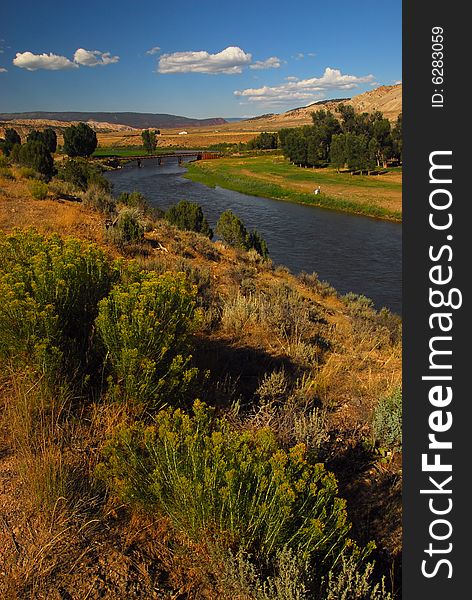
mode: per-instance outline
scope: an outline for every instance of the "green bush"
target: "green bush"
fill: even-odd
[[[222,213],[218,221],[216,228],[216,232],[226,244],[235,248],[246,250],[254,249],[261,256],[266,260],[269,255],[269,251],[266,242],[256,229],[251,233],[248,232],[242,220],[234,214],[230,209]]]
[[[52,153],[56,152],[57,146],[57,136],[55,132],[52,128],[47,128],[42,131],[34,130],[29,133],[27,137],[27,141],[39,141],[43,143],[48,150]]]
[[[0,177],[10,180],[15,180],[15,177],[10,167],[4,166],[6,167],[0,167]]]
[[[55,172],[54,161],[50,152],[42,142],[36,141],[29,141],[21,146],[18,155],[18,160],[20,165],[31,168],[38,172],[47,182],[51,179]]]
[[[55,369],[67,368],[71,373],[79,366],[85,367],[91,357],[89,353],[93,324],[97,314],[98,301],[106,295],[119,275],[118,265],[110,261],[100,248],[92,244],[72,239],[63,239],[56,235],[45,237],[32,230],[15,232],[10,235],[0,234],[0,341],[0,356],[31,364],[46,373],[53,375]]]
[[[119,214],[113,225],[108,228],[106,232],[106,237],[108,241],[120,247],[130,244],[140,244],[144,239],[144,227],[142,223],[142,216],[140,212],[135,209],[122,209]]]
[[[144,195],[137,191],[130,192],[122,192],[116,200],[118,204],[121,204],[129,208],[133,208],[141,212],[143,216],[156,220],[164,217],[165,213],[160,209],[156,207],[152,207],[149,203],[149,201]]]
[[[74,158],[63,161],[56,176],[60,180],[71,183],[82,191],[86,191],[90,184],[94,184],[102,188],[104,192],[111,193],[111,184],[103,176],[97,166],[92,165],[82,158]]]
[[[88,125],[84,123],[80,123],[77,125],[72,125],[66,128],[63,133],[64,141],[63,151],[71,157],[86,157],[91,155],[97,147],[97,137],[95,131]]]
[[[347,536],[349,529],[344,501],[338,497],[336,479],[321,465],[307,462],[303,444],[286,451],[279,448],[274,433],[268,429],[240,431],[235,429],[225,417],[216,418],[212,409],[196,400],[192,417],[178,410],[164,409],[157,414],[151,428],[138,424],[120,431],[105,449],[107,459],[104,473],[113,480],[122,498],[169,517],[180,532],[197,543],[212,540],[226,547],[250,552],[258,560],[265,561],[275,558],[277,551],[285,546],[311,560],[319,568],[322,562],[328,569],[349,542]]]
[[[402,445],[402,388],[397,388],[390,394],[380,399],[378,404],[375,409],[374,413],[372,426],[375,439],[383,446],[395,449],[401,449]]]
[[[123,399],[155,409],[166,403],[180,400],[190,388],[197,374],[197,369],[190,367],[190,336],[198,322],[198,314],[195,307],[196,292],[182,273],[173,274],[167,273],[160,275],[142,272],[135,282],[115,286],[107,298],[101,300],[97,322],[97,328],[107,350],[115,384],[114,391]]]
[[[213,236],[213,232],[203,214],[202,208],[198,204],[190,202],[186,200],[181,200],[177,205],[173,206],[167,210],[165,217],[170,223],[182,230],[188,230],[197,232],[211,239]]]
[[[48,192],[48,185],[40,181],[32,181],[29,185],[29,191],[33,198],[40,200],[46,199]]]
[[[39,173],[30,167],[22,167],[18,170],[18,174],[20,178],[25,179],[38,179],[40,175]]]

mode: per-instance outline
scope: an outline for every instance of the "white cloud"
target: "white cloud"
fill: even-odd
[[[39,69],[52,70],[58,70],[78,68],[78,65],[68,59],[68,58],[51,53],[47,54],[45,53],[37,55],[28,51],[21,53],[16,53],[16,56],[13,60],[13,64],[19,68],[23,68],[29,71],[34,71]]]
[[[323,94],[327,90],[349,90],[357,87],[361,84],[368,84],[375,80],[373,75],[360,76],[350,75],[343,75],[340,70],[327,67],[323,75],[318,78],[311,78],[297,81],[291,80],[286,83],[273,87],[265,86],[258,88],[250,88],[234,92],[235,95],[245,98],[249,102],[255,102],[265,104],[281,104],[293,101],[304,101],[308,104],[322,98]]]
[[[297,60],[300,60],[304,58],[304,54],[300,52],[301,53],[297,53],[294,58]]]
[[[261,69],[280,68],[282,61],[277,57],[269,57],[269,58],[263,61],[257,61],[250,65],[249,69]]]
[[[144,53],[147,55],[154,55],[158,53],[161,49],[160,47],[156,46],[151,48]]]
[[[212,54],[206,51],[197,51],[177,52],[170,54],[165,54],[160,57],[157,71],[164,74],[171,73],[185,73],[189,72],[213,74],[221,73],[224,74],[236,74],[241,73],[243,68],[251,63],[252,59],[251,54],[244,52],[240,47],[230,46],[218,53]]]
[[[85,66],[91,67],[100,66],[117,63],[119,60],[119,56],[112,56],[110,52],[103,52],[96,50],[86,50],[82,48],[78,48],[74,54],[74,62],[80,65]]]
[[[288,81],[294,82],[299,81],[299,78],[295,76],[289,76],[285,78]]]
[[[6,70],[8,69],[0,67],[0,73],[4,73],[8,71]]]

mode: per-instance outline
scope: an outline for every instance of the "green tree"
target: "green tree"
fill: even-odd
[[[221,214],[216,227],[216,232],[226,244],[233,247],[248,250],[248,232],[242,220],[234,214],[230,209]]]
[[[97,137],[95,131],[88,125],[84,123],[80,123],[76,126],[72,125],[64,130],[64,152],[71,157],[86,157],[91,155],[95,150],[97,146]]]
[[[42,131],[34,130],[29,133],[27,137],[27,141],[38,141],[42,142],[51,153],[55,152],[57,148],[57,136],[55,132],[52,128],[47,128]]]
[[[402,114],[400,113],[394,126],[392,130],[393,151],[395,156],[401,161],[402,159]]]
[[[339,173],[340,168],[344,167],[346,160],[346,151],[345,134],[334,134],[331,141],[330,153],[329,157],[331,163],[337,170]]]
[[[269,257],[269,252],[267,244],[263,238],[255,228],[252,233],[249,234],[248,241],[248,246],[253,249],[266,261]]]
[[[32,168],[43,176],[48,182],[55,173],[54,162],[51,154],[43,143],[39,141],[28,141],[19,149],[18,158],[19,162],[22,166],[26,166]]]
[[[181,200],[178,204],[173,206],[166,212],[165,217],[170,223],[176,226],[180,229],[194,231],[202,234],[212,240],[213,232],[209,225],[207,220],[204,215],[201,206],[195,203],[190,202],[186,200]]]
[[[142,135],[143,144],[144,148],[148,153],[152,153],[156,149],[158,140],[157,141],[157,137],[158,131],[154,130],[143,130],[141,135]]]
[[[110,193],[111,191],[111,184],[103,176],[96,166],[91,164],[82,158],[74,158],[63,161],[58,171],[58,178],[64,181],[67,181],[83,191],[87,189],[90,184],[95,184],[104,191]]]
[[[11,128],[6,128],[4,134],[4,139],[0,140],[0,148],[6,156],[9,156],[12,150],[15,145],[21,145],[21,139],[18,133],[15,129]]]
[[[218,221],[216,229],[216,233],[220,236],[225,243],[233,247],[245,250],[253,249],[265,259],[267,259],[269,254],[268,248],[265,241],[256,229],[251,233],[248,232],[242,220],[230,210],[223,212]]]
[[[264,150],[271,149],[275,149],[278,147],[279,139],[277,132],[263,132],[251,140],[247,144],[247,149],[259,149]]]

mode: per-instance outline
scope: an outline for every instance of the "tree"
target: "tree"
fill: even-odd
[[[394,126],[392,130],[393,151],[395,156],[401,161],[402,159],[402,114],[400,113]]]
[[[346,151],[345,134],[335,134],[332,138],[329,157],[332,164],[337,170],[339,172],[340,168],[344,167],[346,160]]]
[[[226,244],[233,247],[248,250],[248,233],[242,220],[234,214],[230,209],[222,213],[218,221],[216,228],[216,232]]]
[[[349,168],[355,170],[360,170],[362,172],[373,167],[373,163],[369,154],[369,141],[366,135],[357,135],[353,133],[346,133],[345,138],[346,162]]]
[[[209,225],[207,220],[204,215],[201,206],[195,203],[190,202],[186,200],[181,200],[177,205],[173,206],[166,212],[165,217],[170,223],[176,226],[180,229],[194,231],[202,234],[212,240],[213,232]]]
[[[55,171],[53,158],[51,154],[43,143],[39,141],[29,141],[22,145],[18,154],[18,159],[20,164],[31,168],[39,173],[48,181],[51,179]]]
[[[266,261],[269,257],[269,252],[267,244],[263,238],[255,228],[254,231],[249,234],[248,243],[249,247],[252,248]]]
[[[268,132],[263,132],[251,140],[247,144],[247,148],[250,149],[262,149],[260,150],[277,149],[279,141],[279,137],[276,132],[272,133]]]
[[[95,150],[97,146],[97,137],[95,131],[88,125],[84,123],[80,123],[76,126],[72,125],[64,130],[64,152],[71,157],[86,157],[91,155]]]
[[[34,130],[29,133],[27,137],[27,141],[38,141],[42,142],[51,153],[55,152],[57,148],[57,136],[55,132],[52,128],[47,128],[42,131]]]
[[[150,153],[156,150],[158,140],[157,139],[157,135],[161,132],[158,130],[142,130],[142,137],[144,149],[149,153]]]
[[[265,241],[256,229],[251,233],[248,232],[242,220],[230,210],[223,212],[218,221],[216,229],[216,233],[220,236],[225,243],[233,247],[245,250],[253,249],[265,259],[267,259],[269,253],[267,245]]]
[[[14,146],[18,144],[19,146],[21,143],[21,139],[18,133],[15,129],[11,128],[6,128],[4,135],[5,136],[3,140],[0,140],[0,147],[5,155],[9,156]]]

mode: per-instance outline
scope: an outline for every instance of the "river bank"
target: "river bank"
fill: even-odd
[[[187,179],[212,187],[217,186],[250,195],[288,201],[397,222],[402,221],[401,196],[401,171],[394,169],[383,175],[373,176],[353,176],[343,173],[338,173],[333,169],[303,169],[291,164],[281,156],[248,157],[226,158],[208,161],[199,161],[188,164]],[[316,195],[312,192],[319,185],[322,193]]]

